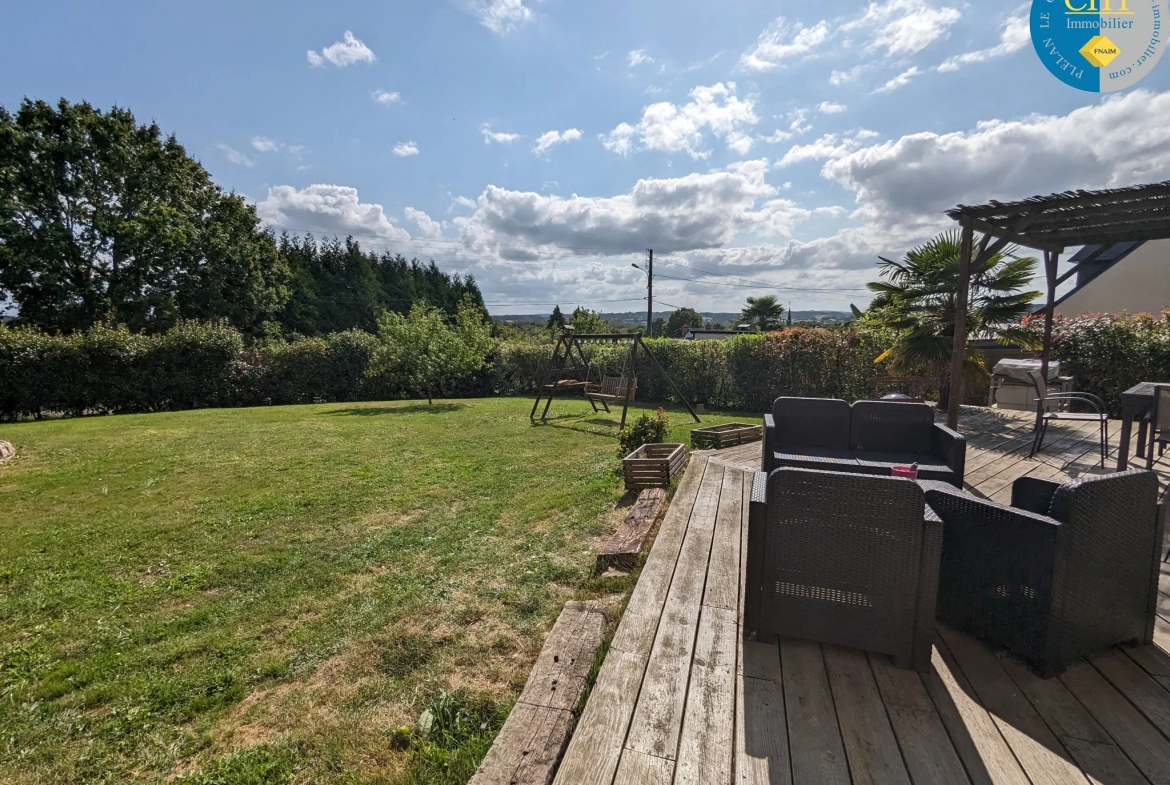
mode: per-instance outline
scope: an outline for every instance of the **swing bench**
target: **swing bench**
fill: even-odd
[[[610,403],[622,404],[622,415],[620,427],[624,427],[629,406],[634,399],[637,388],[636,364],[639,347],[658,372],[669,385],[697,422],[702,422],[689,403],[643,341],[640,333],[612,334],[578,334],[567,328],[554,348],[551,366],[546,369],[537,385],[537,395],[529,418],[535,420],[540,401],[545,398],[545,405],[540,420],[546,420],[553,397],[580,392],[596,411],[599,402],[608,414]],[[597,382],[590,381],[592,367],[582,348],[583,343],[626,343],[630,343],[630,350],[625,359],[621,375],[606,375]]]

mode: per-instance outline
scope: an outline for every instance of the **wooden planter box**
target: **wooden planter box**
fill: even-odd
[[[761,440],[763,429],[762,425],[754,425],[743,423],[735,422],[694,429],[690,432],[693,447],[723,448]]]
[[[668,486],[672,477],[680,471],[685,461],[686,452],[684,444],[648,444],[639,448],[623,459],[625,485],[627,489],[637,489]]]

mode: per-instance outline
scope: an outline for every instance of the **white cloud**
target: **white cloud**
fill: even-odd
[[[426,212],[410,207],[406,207],[404,211],[406,219],[416,224],[419,236],[426,239],[440,239],[442,236],[442,225],[430,217]]]
[[[524,4],[524,0],[473,0],[470,6],[471,10],[476,14],[483,26],[495,33],[502,35],[510,32],[535,18],[534,12]]]
[[[807,55],[822,45],[831,35],[829,24],[823,20],[811,27],[806,27],[800,23],[790,25],[783,17],[778,17],[770,26],[761,33],[754,48],[740,57],[740,66],[751,70],[762,71],[785,66],[791,58]]]
[[[272,152],[278,150],[279,144],[273,140],[262,136],[254,136],[251,141],[252,147],[259,152]]]
[[[498,144],[510,144],[519,138],[519,134],[515,133],[502,132],[492,130],[491,124],[485,123],[481,127],[481,132],[484,138],[485,144],[497,143]]]
[[[648,63],[652,64],[656,62],[654,58],[646,54],[645,49],[637,49],[629,52],[627,58],[629,67],[633,68],[643,63]]]
[[[256,205],[259,217],[270,224],[293,231],[311,231],[341,234],[369,235],[396,241],[409,240],[409,233],[393,224],[385,214],[381,205],[362,203],[359,199],[357,188],[327,184],[314,184],[300,190],[288,185],[269,188],[267,198]]]
[[[562,132],[555,130],[551,130],[541,135],[537,140],[533,148],[533,153],[538,156],[543,156],[552,147],[556,145],[578,140],[582,138],[582,133],[580,129],[575,128],[571,128]]]
[[[234,164],[250,168],[256,164],[256,160],[249,157],[245,154],[224,143],[221,143],[214,146],[220,150],[228,161]]]
[[[870,70],[871,66],[862,64],[853,67],[847,71],[833,70],[830,75],[830,83],[837,86],[854,81],[860,77],[865,71]]]
[[[314,67],[323,67],[326,62],[338,67],[345,67],[359,62],[372,63],[376,61],[376,56],[361,40],[357,39],[351,31],[346,30],[342,40],[322,49],[319,53],[312,50],[307,51],[308,62]]]
[[[704,130],[708,129],[717,138],[724,139],[733,150],[744,149],[744,129],[760,122],[754,111],[754,101],[750,98],[740,100],[736,95],[736,86],[733,81],[707,87],[697,86],[689,92],[692,100],[681,107],[669,102],[659,102],[646,107],[637,126],[622,122],[610,134],[601,136],[605,148],[620,155],[627,155],[632,151],[635,136],[645,149],[658,150],[666,152],[685,152],[695,159],[706,158],[710,152],[701,149],[704,139]]]
[[[1025,48],[1030,41],[1030,22],[1025,10],[1021,9],[1006,20],[1001,31],[999,44],[989,48],[965,53],[951,57],[938,66],[937,70],[941,72],[955,71],[966,65],[1008,55]]]
[[[803,135],[811,130],[812,126],[806,122],[807,113],[807,109],[796,109],[791,111],[787,114],[787,118],[791,120],[790,124],[787,130],[779,129],[769,136],[761,137],[762,141],[769,143],[777,143],[785,141],[796,135]]]
[[[393,155],[400,157],[408,157],[418,155],[420,151],[417,145],[414,141],[408,141],[404,142],[400,142],[393,147]]]
[[[946,7],[937,8],[922,0],[886,0],[886,2],[871,2],[862,16],[843,25],[840,30],[847,31],[862,29],[869,30],[871,37],[866,47],[870,52],[884,49],[886,57],[913,54],[948,35],[950,29],[962,16],[957,9]]]
[[[473,200],[464,196],[454,196],[449,193],[448,194],[452,199],[452,210],[454,206],[459,206],[471,209],[476,209],[477,203]],[[450,208],[447,212],[451,212]]]
[[[743,161],[726,169],[690,174],[680,178],[639,180],[629,193],[609,197],[559,196],[509,190],[491,185],[480,195],[473,216],[454,219],[465,242],[481,247],[506,247],[514,250],[521,243],[531,247],[530,258],[537,258],[539,249],[552,247],[569,251],[581,247],[613,253],[628,253],[649,246],[662,253],[719,246],[732,240],[739,231],[750,231],[763,236],[785,236],[811,213],[788,200],[775,198],[777,189],[765,182],[768,160]]]
[[[401,96],[399,92],[395,91],[388,91],[381,89],[376,89],[371,94],[373,100],[380,104],[387,105],[395,104],[401,102]]]
[[[847,107],[843,104],[826,101],[824,101],[817,106],[818,111],[823,114],[835,114],[847,111]]]
[[[861,147],[864,141],[874,137],[876,132],[862,129],[851,134],[825,134],[811,143],[804,145],[795,145],[777,162],[776,167],[783,167],[809,160],[829,160],[839,158]]]
[[[922,72],[917,66],[913,66],[892,78],[873,92],[878,93],[882,93],[891,92],[906,85],[916,76],[920,75]]]

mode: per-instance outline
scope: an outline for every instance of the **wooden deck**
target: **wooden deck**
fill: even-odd
[[[1043,681],[1013,659],[940,624],[930,674],[896,669],[885,656],[798,640],[767,643],[742,641],[743,562],[751,471],[759,465],[759,442],[721,451],[695,453],[663,523],[558,772],[557,785],[786,783],[790,784],[1079,783],[1170,783],[1170,565],[1164,568],[1155,646],[1116,649],[1075,665],[1059,678]],[[1035,461],[1026,458],[1032,435],[1028,416],[966,409],[960,428],[968,437],[967,476],[973,492],[1006,501],[1013,480],[1024,475],[1057,477],[1098,471],[1094,426],[1050,428],[1050,441]],[[1170,473],[1169,457],[1157,468],[1164,484]],[[1111,439],[1116,450],[1118,424],[1113,422]]]

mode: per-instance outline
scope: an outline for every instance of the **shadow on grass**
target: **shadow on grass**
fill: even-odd
[[[330,411],[326,413],[333,416],[368,416],[398,414],[420,413],[441,414],[468,408],[470,404],[456,403],[416,404],[396,406],[390,405],[346,408]]]

